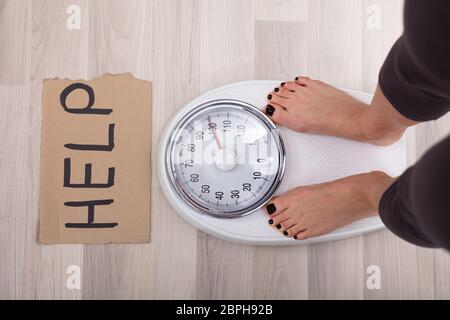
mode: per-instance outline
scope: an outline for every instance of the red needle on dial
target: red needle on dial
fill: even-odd
[[[211,125],[211,120],[209,115],[208,114],[208,118],[209,126],[210,130],[211,130],[215,140],[219,148],[219,149],[223,149],[222,145],[220,141],[216,132],[216,128]]]

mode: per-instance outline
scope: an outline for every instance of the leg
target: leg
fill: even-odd
[[[431,149],[412,167],[405,172],[385,193],[380,202],[380,216],[387,227],[394,233],[405,240],[421,246],[445,248],[450,251],[450,204],[449,200],[450,180],[450,137],[448,137]]]
[[[324,234],[356,220],[380,213],[380,217],[388,228],[394,233],[405,240],[420,246],[445,248],[450,251],[450,205],[448,194],[450,187],[450,136],[425,154],[417,164],[410,168],[396,180],[380,172],[375,172],[352,176],[332,182],[303,187],[298,187],[280,196],[273,199],[266,209],[270,217],[269,224],[275,227],[285,235],[299,239],[306,239]]]
[[[305,77],[299,77],[294,81],[283,83],[268,95],[268,104],[266,112],[275,122],[299,132],[331,135],[381,145],[391,144],[400,138],[408,126],[417,124],[398,113],[384,96],[378,87],[372,102],[369,106],[353,98],[342,91],[325,83]]]

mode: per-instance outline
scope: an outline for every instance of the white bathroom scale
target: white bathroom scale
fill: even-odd
[[[221,239],[255,245],[285,245],[306,244],[341,239],[378,230],[385,227],[378,216],[360,220],[322,236],[303,240],[296,240],[286,237],[268,224],[269,218],[264,208],[272,197],[283,193],[295,187],[331,181],[348,176],[378,170],[393,176],[399,176],[406,168],[405,140],[401,139],[394,144],[384,147],[328,136],[299,133],[276,125],[264,113],[267,94],[279,85],[281,81],[250,81],[230,84],[206,93],[184,106],[170,121],[161,138],[158,157],[158,171],[161,184],[167,198],[178,214],[198,229]],[[344,89],[347,93],[364,102],[370,103],[372,95],[362,92]]]

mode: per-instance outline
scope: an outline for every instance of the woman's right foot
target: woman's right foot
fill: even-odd
[[[371,108],[366,104],[352,97],[340,90],[323,82],[311,79],[307,77],[299,77],[294,81],[285,82],[273,90],[268,96],[268,104],[266,108],[266,113],[277,123],[298,132],[328,135],[377,144],[388,144],[371,139],[370,128],[366,119]]]

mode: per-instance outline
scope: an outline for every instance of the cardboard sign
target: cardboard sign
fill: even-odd
[[[150,219],[150,161],[151,139],[150,121],[151,113],[151,82],[134,79],[129,73],[120,75],[107,75],[88,81],[77,81],[53,79],[44,81],[43,92],[40,206],[39,233],[39,242],[47,244],[60,243],[136,243],[149,241]]]

